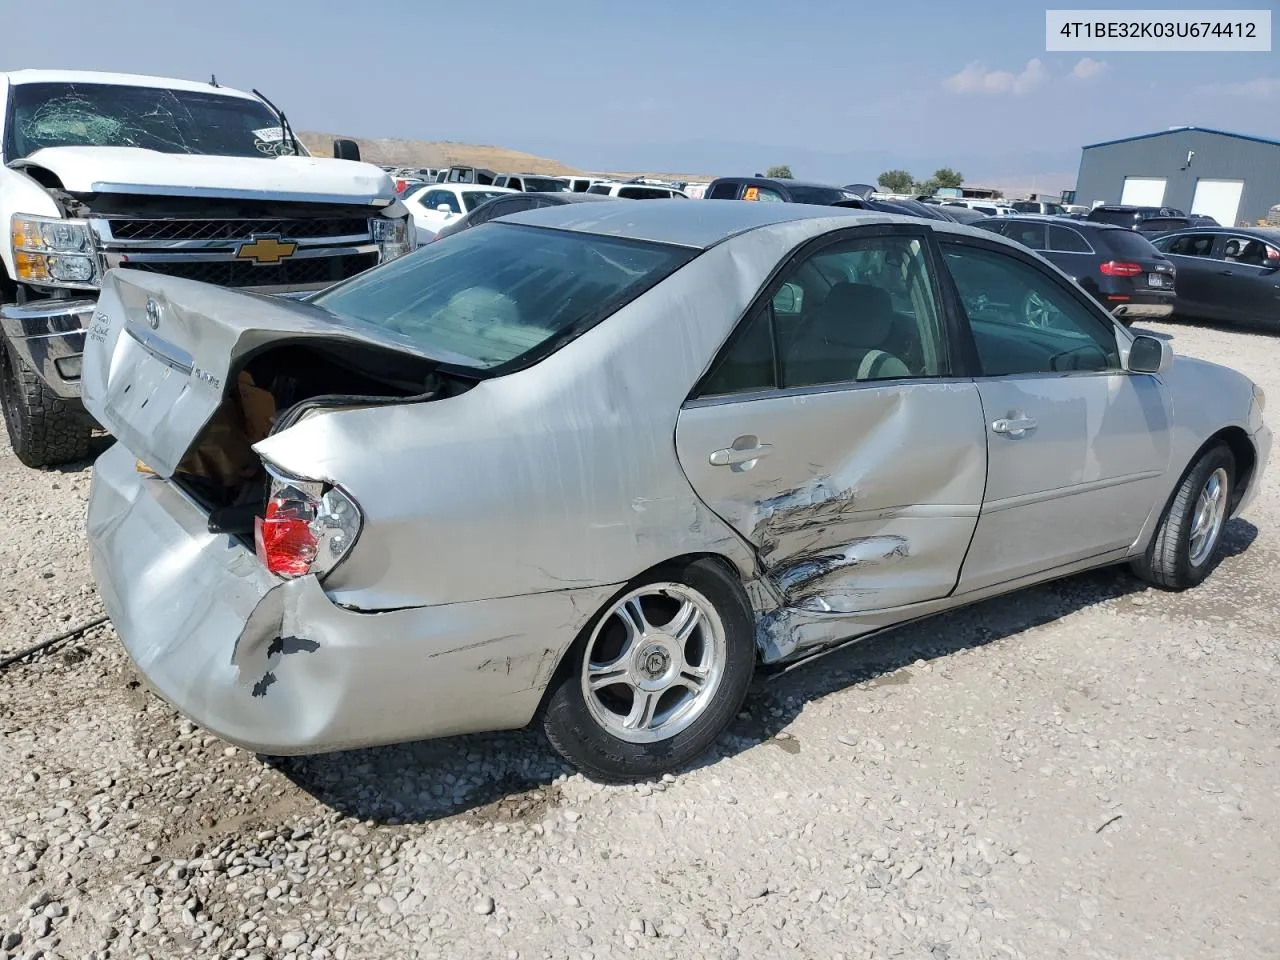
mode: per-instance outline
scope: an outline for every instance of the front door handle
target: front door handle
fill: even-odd
[[[1229,277],[1234,275],[1231,270],[1223,270],[1218,272],[1220,276],[1225,276]]]
[[[1012,417],[995,420],[991,425],[992,432],[1018,437],[1037,426],[1037,424],[1033,418],[1025,417]]]
[[[735,466],[750,463],[769,453],[772,448],[772,444],[759,444],[755,436],[744,436],[736,439],[733,446],[714,451],[709,456],[710,464],[716,466]]]

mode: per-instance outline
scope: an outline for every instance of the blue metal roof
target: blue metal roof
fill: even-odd
[[[1276,139],[1195,126],[1180,126],[1153,133],[1132,136],[1085,145],[1081,149],[1088,149],[1116,144],[1163,136],[1184,132],[1198,132],[1234,138],[1267,144],[1280,146],[1280,140]]]

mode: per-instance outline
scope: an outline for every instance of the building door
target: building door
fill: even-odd
[[[1126,205],[1159,207],[1163,205],[1165,191],[1166,179],[1160,178],[1125,177],[1120,203]]]
[[[1198,179],[1190,212],[1194,214],[1211,216],[1222,226],[1235,227],[1244,183],[1239,180]]]

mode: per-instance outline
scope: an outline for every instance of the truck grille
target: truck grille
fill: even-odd
[[[111,236],[118,241],[226,240],[231,241],[245,240],[255,235],[280,235],[292,240],[360,235],[367,235],[369,230],[367,218],[345,218],[287,219],[108,219]]]
[[[379,263],[379,251],[373,241],[367,212],[332,209],[311,211],[309,216],[249,215],[214,217],[137,217],[107,216],[94,221],[106,268],[120,267],[236,288],[248,288],[275,293],[312,291],[351,277]],[[239,257],[243,244],[272,237],[288,248],[276,262],[257,262]]]
[[[357,253],[351,255],[284,261],[278,264],[261,266],[240,262],[189,262],[169,261],[154,263],[129,261],[120,265],[133,269],[230,287],[307,287],[315,285],[325,285],[349,278],[377,264],[379,256],[375,253]]]

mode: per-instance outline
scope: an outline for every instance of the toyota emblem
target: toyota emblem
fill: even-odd
[[[161,313],[159,305],[154,299],[148,298],[145,309],[146,316],[148,324],[153,330],[158,328]]]

